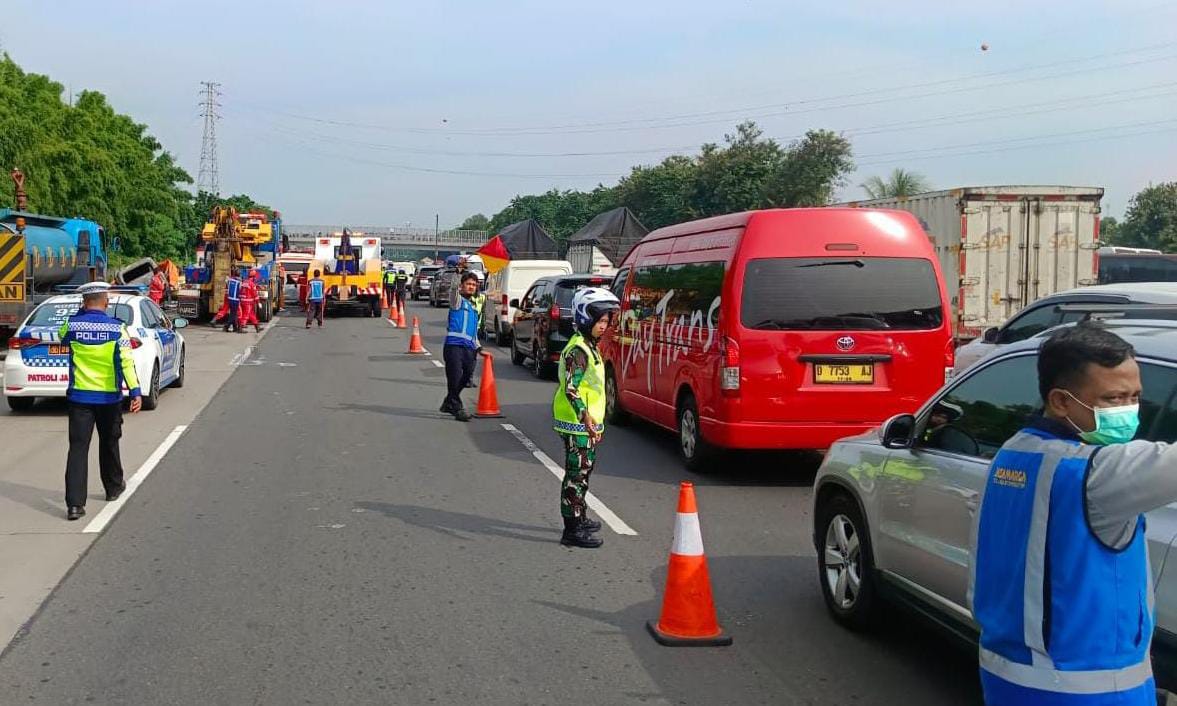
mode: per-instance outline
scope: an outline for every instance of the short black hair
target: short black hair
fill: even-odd
[[[1096,364],[1106,368],[1117,367],[1136,354],[1133,347],[1123,339],[1096,322],[1081,322],[1075,326],[1065,328],[1050,336],[1040,347],[1037,365],[1040,393],[1044,402],[1052,389],[1068,389],[1078,383],[1083,376],[1088,364]]]
[[[320,270],[316,269],[313,271],[313,275],[314,277],[318,277],[321,275]]]
[[[468,272],[462,273],[461,279],[461,283],[465,283],[467,281],[473,279],[477,281],[478,277],[474,272]]]

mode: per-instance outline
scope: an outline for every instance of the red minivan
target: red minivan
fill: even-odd
[[[689,468],[700,468],[715,448],[766,449],[825,449],[835,440],[873,428],[894,414],[913,411],[944,383],[955,359],[945,285],[931,241],[916,219],[908,212],[855,208],[810,208],[743,212],[670,226],[649,233],[625,258],[611,287],[622,303],[620,322],[600,343],[607,366],[607,420],[619,423],[628,413],[679,432],[681,455]]]

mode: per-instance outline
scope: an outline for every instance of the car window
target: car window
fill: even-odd
[[[520,303],[520,308],[525,310],[531,308],[534,299],[539,288],[539,285],[533,285],[524,296]]]
[[[139,305],[142,322],[142,326],[149,328],[157,328],[160,322],[158,318],[148,305],[148,301],[141,301]]]
[[[158,305],[151,301],[146,301],[145,303],[158,321],[166,328],[171,328],[171,323],[169,318]]]
[[[1177,368],[1141,360],[1140,365],[1143,390],[1140,405],[1140,438],[1171,443],[1177,442]]]
[[[38,307],[25,325],[32,326],[59,326],[67,319],[75,314],[80,307],[80,302],[49,302]],[[133,319],[133,313],[131,307],[124,303],[110,303],[106,311],[107,315],[117,318],[125,324],[130,324]]]
[[[1035,354],[1002,359],[988,366],[958,383],[932,405],[928,413],[920,443],[921,447],[988,459],[993,457],[1002,445],[1022,427],[1030,416],[1041,408]]]
[[[1003,344],[1013,343],[1029,338],[1058,324],[1061,317],[1056,305],[1051,304],[1037,307],[1020,314],[1010,321],[1002,331],[999,340]]]
[[[534,296],[535,302],[535,306],[539,308],[546,308],[550,306],[552,297],[552,283],[545,281],[538,286]]]

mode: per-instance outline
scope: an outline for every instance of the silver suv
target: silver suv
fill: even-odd
[[[831,447],[817,474],[814,490],[814,537],[821,588],[829,613],[841,624],[856,629],[873,624],[883,598],[901,601],[966,639],[977,640],[977,629],[966,603],[969,568],[970,534],[989,463],[1000,447],[1040,408],[1036,367],[1040,336],[1004,348],[962,372],[913,414],[896,416],[876,431],[841,440]],[[1143,381],[1139,438],[1177,442],[1177,321],[1119,321],[1105,324],[1135,347]],[[1159,674],[1177,662],[1168,657],[1177,645],[1177,568],[1166,566],[1166,558],[1177,534],[1177,504],[1147,514],[1147,536],[1157,598],[1157,626],[1154,647]]]

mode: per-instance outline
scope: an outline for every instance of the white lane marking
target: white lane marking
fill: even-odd
[[[435,359],[431,360],[431,361],[434,366],[438,368],[444,368],[444,363]]]
[[[616,534],[621,535],[638,536],[637,532],[612,511],[590,491],[586,496],[586,503]],[[544,452],[540,449],[521,431],[512,424],[502,423],[502,428],[511,434],[546,468],[562,482],[564,475],[564,470],[558,465]]]
[[[249,357],[255,352],[255,346],[251,345],[245,348],[241,353],[236,354],[230,362],[230,367],[236,367],[242,364],[249,359]]]
[[[118,500],[106,504],[88,525],[83,529],[83,533],[100,533],[116,515],[163,458],[184,432],[188,425],[180,425],[175,427],[132,476],[126,480],[126,489]]]

